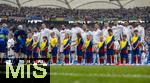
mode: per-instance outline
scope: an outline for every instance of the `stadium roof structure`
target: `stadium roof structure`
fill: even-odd
[[[150,0],[0,0],[0,3],[3,4],[9,4],[13,6],[20,7],[25,7],[23,6],[32,7],[30,6],[35,7],[46,7],[59,8],[74,9],[111,9],[109,8],[113,9],[124,8],[128,8],[139,7],[150,6]]]

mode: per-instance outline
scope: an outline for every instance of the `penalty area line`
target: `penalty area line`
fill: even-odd
[[[80,77],[112,77],[115,78],[113,77],[124,78],[150,78],[150,75],[146,75],[136,74],[86,74],[72,73],[60,73],[54,72],[49,74],[52,76],[67,76]]]

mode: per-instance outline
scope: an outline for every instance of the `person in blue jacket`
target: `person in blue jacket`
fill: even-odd
[[[150,39],[149,37],[147,42],[148,48],[148,54],[147,63],[150,64]]]
[[[4,62],[3,61],[3,58],[4,56],[7,52],[7,47],[8,35],[9,31],[6,24],[2,24],[2,27],[0,27],[0,63]]]
[[[19,59],[20,58],[24,59],[25,58],[26,50],[26,45],[27,33],[24,29],[23,31],[23,27],[24,26],[20,25],[18,27],[18,31],[17,29],[14,33],[14,41],[15,39],[14,50],[17,64]]]

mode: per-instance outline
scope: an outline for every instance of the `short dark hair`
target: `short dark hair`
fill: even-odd
[[[138,32],[138,30],[134,30],[134,33]]]
[[[47,36],[43,36],[43,39],[47,39]]]
[[[126,38],[128,36],[126,34],[122,34],[124,35],[122,36]]]
[[[111,32],[113,32],[112,29],[108,29],[109,34]]]
[[[76,33],[77,37],[82,38],[81,33],[77,33],[77,35]]]

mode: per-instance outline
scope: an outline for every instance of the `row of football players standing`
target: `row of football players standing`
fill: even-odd
[[[131,26],[126,21],[124,25],[116,25],[118,24],[111,26],[110,28],[108,23],[105,23],[104,27],[101,31],[98,23],[95,24],[93,29],[92,31],[88,30],[87,25],[84,24],[82,28],[81,29],[77,23],[75,27],[74,27],[70,29],[67,29],[63,24],[61,30],[59,31],[55,28],[51,30],[47,28],[45,24],[42,24],[42,28],[41,31],[36,31],[27,33],[27,32],[22,29],[24,27],[20,26],[19,25],[19,30],[18,30],[14,33],[14,37],[10,38],[8,41],[8,46],[12,48],[14,51],[14,56],[15,54],[16,59],[21,58],[25,58],[29,59],[34,58],[36,63],[38,58],[46,58],[48,59],[44,61],[50,61],[53,63],[57,63],[59,60],[66,63],[66,64],[73,63],[76,59],[79,64],[83,62],[88,64],[97,62],[103,64],[104,62],[107,63],[111,64],[118,63],[125,63],[123,64],[129,63],[129,54],[132,53],[132,59],[131,61],[136,64],[141,63],[141,57],[142,43],[144,40],[145,32],[143,27],[139,25],[135,27]],[[13,46],[13,40],[15,41]],[[10,54],[13,53],[13,52],[10,52]],[[62,59],[60,60],[61,55]]]

